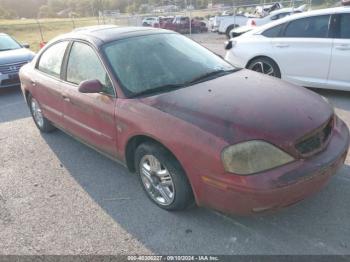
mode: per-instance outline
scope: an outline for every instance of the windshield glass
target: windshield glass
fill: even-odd
[[[127,97],[135,96],[142,94],[156,92],[164,92],[221,76],[227,73],[231,73],[234,69],[230,64],[200,45],[182,35],[165,33],[166,34],[156,34],[136,37],[119,40],[108,44],[104,47],[104,52]]]
[[[21,46],[13,39],[10,36],[6,35],[0,35],[0,51],[3,51],[17,49],[21,48]]]

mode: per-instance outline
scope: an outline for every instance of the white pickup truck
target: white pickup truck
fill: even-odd
[[[250,17],[248,17],[244,15],[238,15],[234,16],[216,16],[214,19],[214,26],[213,31],[217,31],[219,33],[224,33],[229,36],[229,32],[233,29],[240,26],[246,25],[249,18]]]

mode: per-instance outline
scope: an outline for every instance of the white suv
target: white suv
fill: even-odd
[[[225,59],[232,63],[235,66],[248,68],[256,71],[275,76],[296,84],[309,87],[336,89],[350,91],[350,7],[340,7],[313,11],[293,15],[268,24],[258,28],[229,41],[226,47],[227,51]]]

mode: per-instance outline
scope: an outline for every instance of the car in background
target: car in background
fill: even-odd
[[[250,18],[247,22],[247,26],[260,26],[269,23],[269,22],[283,18],[292,14],[304,12],[306,9],[307,5],[303,5],[297,8],[284,8],[273,11],[266,16],[264,17],[260,17]]]
[[[212,52],[188,38],[177,33],[161,29],[138,27],[112,27],[75,32],[55,38],[43,48],[31,63],[23,67],[20,73],[22,91],[35,123],[41,132],[51,132],[57,127],[125,165],[132,173],[136,173],[147,196],[160,207],[167,210],[179,210],[192,206],[194,201],[200,206],[205,206],[229,213],[250,214],[289,206],[321,190],[344,163],[349,144],[349,132],[345,123],[335,115],[332,105],[314,92],[247,70],[237,69]]]
[[[292,14],[300,13],[305,11],[307,5],[303,5],[297,8],[285,8],[277,10],[272,12],[268,15],[264,17],[259,18],[259,17],[249,19],[246,26],[235,28],[230,31],[229,36],[231,38],[233,38],[250,31],[256,28],[256,26],[260,26],[271,22],[279,19],[283,18]]]
[[[201,20],[194,18],[191,19],[191,25],[190,22],[190,17],[184,16],[175,16],[175,17],[172,22],[167,22],[162,25],[162,28],[165,29],[171,30],[182,34],[186,34],[190,33],[190,31],[193,33],[198,33],[207,32],[208,30],[206,23]]]
[[[225,59],[236,66],[246,68],[280,78],[295,84],[308,87],[334,89],[350,91],[350,76],[349,72],[350,50],[350,7],[344,6],[340,7],[318,10],[293,15],[257,28],[256,29],[230,40],[226,46],[227,51]]]
[[[159,17],[147,17],[143,19],[142,22],[142,26],[154,26],[155,23],[159,23]]]
[[[8,35],[0,32],[0,88],[18,87],[20,84],[18,73],[21,67],[26,64],[32,60],[35,54],[27,48],[29,48],[29,44],[22,44],[18,43],[15,39]]]
[[[238,15],[228,16],[222,16],[216,17],[214,21],[214,26],[217,28],[214,28],[214,31],[216,31],[220,34],[226,34],[228,37],[230,31],[235,28],[246,25],[249,18],[243,14],[236,14]]]

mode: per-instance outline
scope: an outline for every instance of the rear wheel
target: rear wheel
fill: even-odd
[[[36,125],[40,131],[45,133],[50,132],[51,132],[56,129],[51,123],[49,120],[44,117],[41,107],[39,103],[35,98],[30,95],[28,97],[28,101],[30,109],[31,114]]]
[[[192,205],[194,201],[192,190],[188,180],[182,168],[176,159],[164,148],[154,143],[147,142],[142,144],[137,148],[135,156],[135,168],[140,178],[141,184],[147,195],[152,201],[160,207],[167,210],[182,210]]]
[[[254,71],[272,76],[279,78],[281,78],[281,75],[280,70],[278,66],[272,59],[265,57],[260,57],[262,58],[257,58],[253,60],[248,64],[247,68]]]

